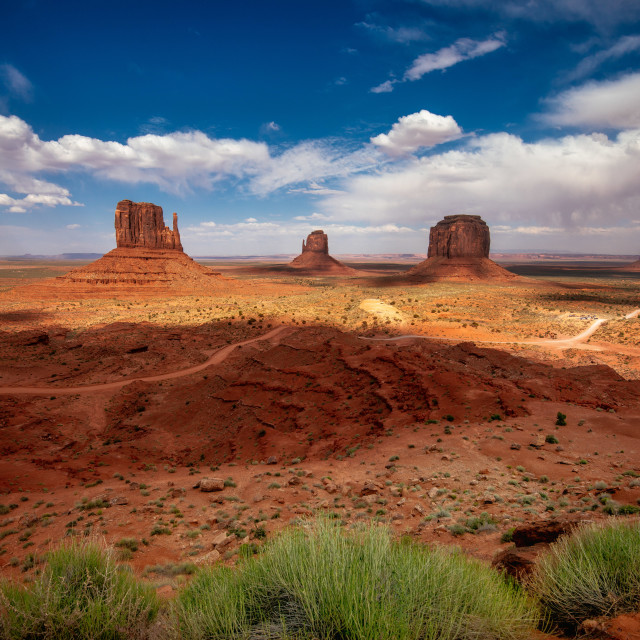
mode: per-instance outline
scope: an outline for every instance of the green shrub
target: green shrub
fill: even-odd
[[[561,537],[538,562],[531,581],[531,590],[541,601],[551,620],[563,629],[574,632],[585,619],[616,615],[637,610],[640,599],[640,525],[616,522],[605,525],[590,525],[581,527],[573,535]]]
[[[201,569],[175,601],[175,634],[185,640],[208,638],[329,638],[385,640],[423,639],[459,640],[484,638],[501,639],[530,638],[538,620],[538,610],[518,587],[483,565],[466,557],[458,551],[424,547],[416,544],[394,542],[388,529],[371,525],[349,533],[328,519],[321,519],[314,524],[286,531],[264,545],[260,554],[246,558],[233,570],[217,565]]]
[[[563,413],[559,411],[557,414],[556,425],[559,426],[566,426],[566,414]]]
[[[69,640],[90,638],[94,640],[116,640],[142,637],[157,616],[159,604],[153,588],[137,582],[131,574],[117,566],[112,551],[103,549],[94,542],[72,543],[48,554],[48,563],[41,575],[27,587],[5,582],[0,586],[0,636],[6,640],[29,639],[42,639]]]

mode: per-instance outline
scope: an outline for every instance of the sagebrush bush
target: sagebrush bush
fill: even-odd
[[[564,630],[575,631],[585,619],[603,616],[615,616],[621,613],[637,611],[640,606],[640,523],[613,522],[605,525],[595,524],[581,527],[572,534],[559,539],[537,563],[529,588],[540,600],[552,621]]]
[[[54,640],[119,640],[144,638],[159,609],[159,604],[154,589],[137,581],[129,571],[117,566],[112,551],[104,549],[95,542],[73,543],[50,553],[42,574],[27,587],[6,582],[0,586],[0,629],[2,638],[8,640]]]
[[[502,639],[529,638],[539,619],[537,607],[517,586],[478,562],[469,559],[460,552],[395,542],[387,529],[371,525],[349,533],[327,518],[301,528],[288,530],[265,545],[261,554],[247,559],[233,570],[217,566],[202,569],[175,601],[175,636],[187,640],[249,638],[334,638],[359,640]]]

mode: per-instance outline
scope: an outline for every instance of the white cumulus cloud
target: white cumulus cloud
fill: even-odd
[[[591,82],[564,92],[553,98],[547,100],[548,111],[541,118],[552,125],[584,127],[625,129],[640,127],[640,72],[625,75],[617,79],[599,82]]]
[[[603,134],[579,135],[527,143],[517,136],[501,133],[470,139],[465,148],[388,165],[378,173],[350,177],[343,185],[343,193],[329,196],[323,200],[321,211],[336,218],[381,223],[390,220],[406,225],[431,224],[446,215],[456,213],[477,214],[492,222],[534,222],[537,227],[554,226],[566,228],[611,224],[615,221],[635,218],[640,205],[640,181],[637,176],[640,163],[640,129],[622,132],[612,140]]]
[[[72,204],[69,192],[64,187],[36,178],[37,173],[87,172],[95,176],[130,184],[151,183],[171,193],[185,193],[197,188],[211,189],[226,180],[262,197],[284,187],[306,184],[313,190],[321,190],[316,183],[326,178],[340,177],[375,166],[379,154],[369,146],[352,151],[346,148],[343,141],[304,141],[284,151],[273,153],[266,143],[242,139],[213,139],[201,131],[175,132],[162,135],[150,134],[130,138],[124,143],[71,134],[51,141],[42,140],[27,123],[17,116],[0,116],[0,184],[5,184],[11,190],[33,196],[25,204],[50,204],[56,196],[59,204]]]
[[[392,127],[388,134],[381,134],[371,138],[371,142],[391,156],[398,156],[411,153],[420,148],[433,146],[462,137],[462,131],[451,115],[445,116],[434,114],[425,109],[415,113],[401,117]]]

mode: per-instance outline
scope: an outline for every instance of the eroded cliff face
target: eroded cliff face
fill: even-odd
[[[488,225],[478,215],[448,215],[430,229],[428,258],[406,272],[406,277],[413,282],[453,281],[468,282],[481,280],[492,281],[502,281],[513,280],[516,276],[488,258],[490,246],[490,234]]]
[[[306,243],[303,239],[302,246],[302,253],[309,252],[328,254],[328,235],[321,230],[315,230],[307,236]]]
[[[430,231],[428,254],[428,258],[435,257],[456,258],[488,258],[490,246],[490,236],[489,227],[479,216],[465,215],[449,215],[437,223]]]
[[[116,242],[118,248],[132,248],[163,249],[183,251],[177,221],[177,214],[173,213],[173,230],[164,224],[162,207],[149,203],[135,203],[129,200],[123,200],[118,203],[115,212],[115,224]]]

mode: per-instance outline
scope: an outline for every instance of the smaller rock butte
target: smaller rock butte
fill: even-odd
[[[135,203],[130,200],[121,200],[117,205],[115,212],[115,224],[116,244],[118,248],[138,248],[163,249],[183,251],[177,221],[177,213],[173,212],[173,230],[164,224],[163,211],[160,206],[145,202]]]
[[[343,264],[329,255],[328,248],[328,235],[321,230],[315,230],[307,236],[307,239],[302,241],[302,253],[289,263],[289,267],[307,272],[312,272],[316,274],[343,275],[356,275],[357,271]]]
[[[407,273],[407,277],[413,280],[431,281],[448,280],[459,281],[492,280],[502,281],[514,279],[518,277],[489,259],[490,233],[488,225],[477,215],[460,215],[447,216],[430,229],[428,259],[411,268]]]

